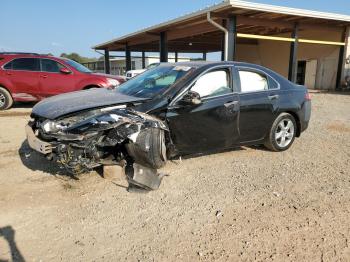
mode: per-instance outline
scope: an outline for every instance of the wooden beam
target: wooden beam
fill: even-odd
[[[168,39],[171,40],[177,39],[180,38],[184,38],[201,34],[210,33],[208,32],[218,31],[218,29],[216,28],[211,24],[206,21],[201,24],[196,25],[198,26],[192,27],[179,29],[168,31]]]
[[[327,41],[317,40],[303,39],[299,39],[299,42],[302,43],[316,44],[329,45],[341,46],[345,46],[345,43],[343,42],[341,42]]]
[[[238,16],[237,19],[237,24],[238,26],[243,25],[262,26],[266,27],[283,28],[293,29],[295,23],[287,21],[274,20],[258,18],[253,18],[242,16]],[[302,30],[309,30],[307,29],[314,30],[327,31],[338,32],[342,32],[342,28],[336,28],[333,26],[326,25],[328,24],[323,25],[319,23],[305,23],[301,22],[300,24],[299,22],[299,29]]]
[[[266,40],[282,41],[289,42],[295,42],[295,39],[291,37],[290,38],[286,37],[266,36],[262,35],[246,34],[238,33],[236,37],[243,38],[259,39]],[[304,43],[317,44],[328,45],[345,46],[345,43],[343,42],[326,41],[320,40],[302,39],[298,39],[299,43]]]
[[[270,36],[258,35],[250,34],[246,34],[239,33],[238,32],[237,37],[242,38],[244,38],[258,39],[267,40],[283,41],[287,42],[294,42],[294,38],[282,37]]]
[[[242,16],[238,16],[237,19],[237,24],[240,25],[251,25],[268,27],[285,28],[293,28],[293,23],[280,21],[274,21],[266,19],[251,18]]]

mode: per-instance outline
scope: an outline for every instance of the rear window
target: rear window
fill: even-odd
[[[239,70],[239,73],[241,85],[241,92],[244,93],[260,91],[264,91],[269,89],[268,82],[268,80],[266,76],[257,72],[241,70]]]
[[[4,66],[4,69],[20,70],[25,71],[40,71],[40,68],[39,59],[33,58],[17,58],[8,63]]]

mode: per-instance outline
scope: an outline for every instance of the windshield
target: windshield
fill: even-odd
[[[159,66],[151,69],[131,79],[123,84],[117,88],[117,91],[124,94],[133,96],[147,98],[151,98],[155,96],[160,93],[162,93],[168,89],[172,85],[185,75],[191,68],[187,66],[173,66],[170,65],[166,66]]]
[[[150,69],[151,69],[158,66],[159,65],[161,64],[159,63],[151,63],[153,64],[149,64],[146,68],[147,70]]]
[[[91,71],[87,68],[79,63],[69,59],[64,59],[66,63],[67,63],[74,68],[79,71],[85,73],[91,73]]]

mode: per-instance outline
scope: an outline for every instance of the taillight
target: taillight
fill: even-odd
[[[311,100],[311,96],[309,92],[306,92],[304,97],[306,101],[310,101]]]

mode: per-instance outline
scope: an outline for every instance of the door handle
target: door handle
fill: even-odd
[[[7,75],[12,75],[12,73],[10,72],[6,72]]]
[[[279,98],[279,95],[269,95],[268,97],[270,100],[274,100]]]
[[[41,75],[42,78],[47,78],[49,76],[45,75]]]
[[[235,105],[239,104],[238,103],[238,101],[230,101],[232,102],[228,102],[224,104],[225,107],[229,107]]]

